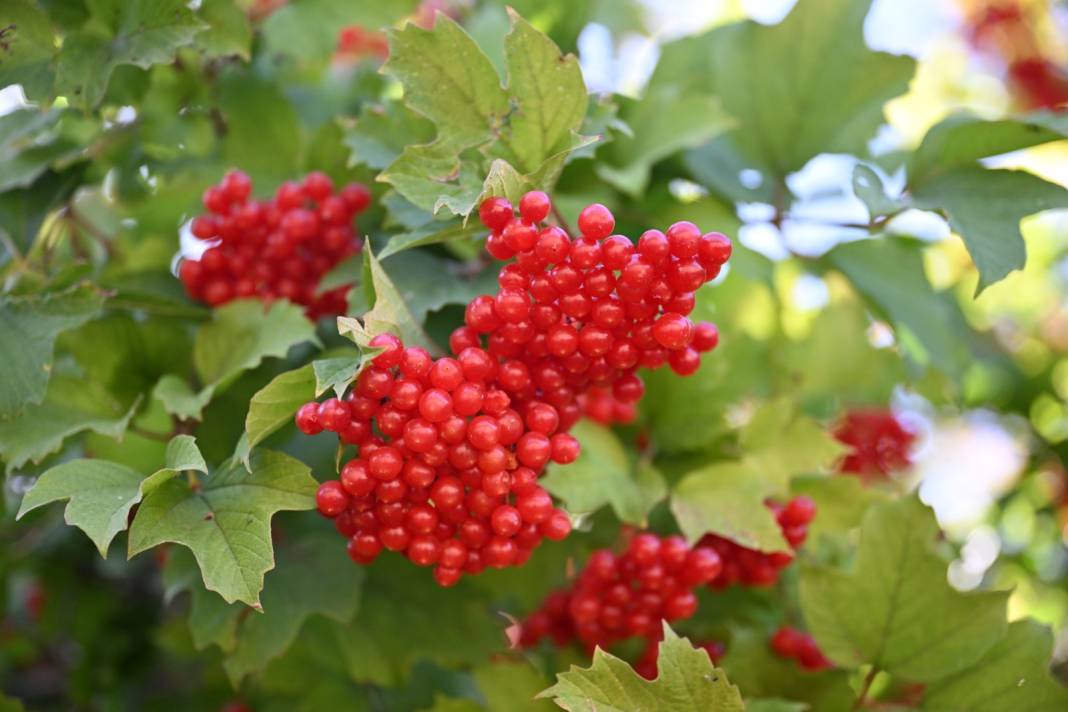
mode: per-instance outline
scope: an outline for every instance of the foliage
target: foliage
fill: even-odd
[[[1063,222],[1068,190],[1027,158],[1047,151],[1063,163],[1067,116],[1055,110],[993,116],[959,109],[922,120],[916,144],[878,147],[902,97],[917,97],[928,61],[874,50],[864,38],[871,0],[801,0],[779,24],[724,20],[661,45],[659,63],[640,92],[590,94],[595,77],[577,56],[579,31],[591,21],[620,33],[653,34],[639,3],[580,0],[446,2],[313,0],[0,0],[0,88],[18,84],[27,101],[0,115],[0,451],[6,482],[0,563],[5,589],[0,709],[78,709],[651,710],[1058,710],[1068,706],[1063,661],[1051,667],[1051,653],[1068,620],[1064,542],[1068,401]],[[584,448],[575,463],[551,466],[543,482],[575,526],[566,541],[545,543],[523,567],[471,576],[447,590],[395,553],[357,566],[315,510],[318,482],[334,479],[351,446],[301,436],[291,423],[303,403],[345,393],[380,350],[370,340],[386,331],[439,356],[472,298],[496,293],[499,268],[488,259],[477,207],[491,195],[517,201],[528,190],[546,190],[557,208],[549,220],[569,229],[588,203],[608,205],[627,237],[684,220],[732,236],[734,254],[719,278],[697,290],[692,320],[716,322],[722,342],[691,377],[642,370],[646,392],[631,423],[580,422],[572,431]],[[313,171],[372,188],[372,206],[355,223],[363,250],[325,274],[318,291],[348,288],[346,315],[317,321],[287,300],[241,299],[212,310],[188,297],[177,277],[178,259],[199,249],[191,227],[204,190],[235,168],[254,178],[258,198]],[[635,641],[599,651],[544,645],[519,649],[514,624],[576,576],[593,549],[624,546],[636,530],[731,540],[754,556],[795,557],[774,586],[702,591],[697,615],[664,625],[653,678],[643,677]],[[977,408],[1016,437],[1026,458],[963,530],[946,519],[928,480],[948,471],[975,485],[945,442]],[[832,435],[847,409],[893,405],[925,418],[915,468],[874,482],[838,473],[847,448]],[[828,217],[798,179],[831,153],[849,164],[834,191],[862,217]],[[833,667],[810,671],[775,655],[768,640],[784,624],[808,631]],[[769,505],[807,496],[818,510],[799,552]],[[978,578],[961,583],[960,573],[989,531],[1003,541]],[[355,27],[388,46],[388,57],[339,47],[339,33]],[[917,227],[918,214],[947,233],[936,240]],[[727,655],[713,663],[704,641],[724,642]]]

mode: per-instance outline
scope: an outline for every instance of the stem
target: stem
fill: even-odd
[[[148,430],[131,423],[128,427],[128,430],[139,436],[161,442],[167,443],[171,438],[171,436],[167,434]]]
[[[67,204],[66,210],[66,214],[72,225],[78,228],[79,232],[84,233],[101,245],[108,257],[112,259],[116,257],[115,247],[112,243],[112,236],[106,235],[77,211],[72,202]]]
[[[575,236],[574,232],[562,215],[556,205],[552,205],[552,213],[559,226],[571,237]]]
[[[877,667],[873,666],[864,679],[859,693],[854,703],[850,708],[851,712],[862,709],[865,706],[870,689],[879,671]]]

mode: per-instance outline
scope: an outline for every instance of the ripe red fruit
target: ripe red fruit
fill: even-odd
[[[672,313],[665,313],[653,324],[653,336],[660,345],[670,350],[675,351],[689,346],[693,339],[694,333],[694,327],[692,323],[687,317]]]
[[[548,195],[540,191],[531,191],[522,196],[519,206],[519,212],[524,221],[532,224],[543,221],[548,215],[551,209],[551,203]]]
[[[541,223],[553,212],[547,195],[532,192],[521,200],[518,218],[507,201],[493,198],[480,205],[480,216],[492,230],[486,249],[497,258],[517,258],[499,271],[497,292],[479,296],[466,305],[465,323],[448,337],[453,356],[434,359],[423,349],[405,348],[397,337],[383,333],[371,341],[382,350],[359,376],[346,399],[302,406],[296,420],[304,433],[330,429],[345,443],[358,445],[357,457],[344,465],[337,486],[348,500],[336,519],[336,529],[350,539],[350,553],[358,563],[372,560],[381,548],[403,553],[417,565],[435,565],[434,579],[446,586],[488,567],[522,565],[543,539],[560,540],[570,533],[571,521],[537,482],[550,461],[567,465],[579,456],[579,443],[568,432],[584,412],[604,423],[632,422],[645,388],[634,369],[669,364],[678,372],[692,372],[719,335],[712,325],[693,326],[694,292],[720,268],[707,266],[701,248],[722,247],[687,223],[677,223],[665,234],[647,230],[636,248],[626,237],[610,234],[615,221],[604,206],[589,206],[579,218],[584,237],[574,242],[561,228]],[[661,618],[687,617],[693,608],[692,593],[683,589],[725,577],[720,549],[690,550],[682,539],[638,536],[628,566],[642,565],[628,574],[636,587],[607,590],[594,622],[608,630],[653,636]],[[267,221],[276,232],[269,249],[289,257],[299,250],[311,214],[344,244],[351,227],[340,224],[348,193],[330,194],[317,176],[299,185],[284,185],[273,204],[233,208],[243,222]],[[255,290],[255,284],[231,283],[212,272],[218,265],[249,264],[255,253],[228,255],[210,251],[198,266],[182,269],[204,291]],[[314,267],[288,261],[279,271],[253,266],[257,279],[271,279],[275,294],[297,293],[309,274],[321,275],[329,266],[320,260]],[[755,558],[744,572],[748,584],[769,582],[791,558],[790,551]],[[776,508],[787,541],[798,545],[808,532],[804,504]],[[226,233],[231,208],[226,195],[210,195],[208,200],[219,209],[199,231]]]
[[[189,229],[200,239],[217,239],[218,243],[202,255],[199,260],[185,259],[179,275],[191,297],[215,307],[236,298],[286,299],[302,305],[310,318],[342,313],[346,308],[347,285],[320,294],[317,286],[322,276],[341,260],[359,251],[360,245],[350,223],[354,216],[366,209],[370,197],[365,187],[352,185],[335,194],[328,178],[321,174],[309,174],[302,185],[292,182],[281,185],[272,200],[259,202],[250,199],[252,185],[246,174],[237,171],[227,174],[217,186],[208,189],[204,196],[205,208],[212,214],[195,217]],[[366,198],[356,203],[346,202],[344,195],[363,192]],[[199,264],[200,270],[188,265]]]
[[[316,501],[318,509],[324,516],[331,517],[336,517],[347,508],[349,501],[349,497],[338,481],[328,481],[321,484],[317,490]]]
[[[296,415],[296,424],[299,430],[307,435],[313,435],[317,434],[323,430],[323,426],[319,421],[319,404],[312,402],[301,406]]]
[[[482,202],[479,209],[479,214],[480,220],[488,229],[498,232],[504,229],[504,228],[513,217],[513,208],[511,204],[507,199],[500,197],[491,197]]]
[[[713,350],[719,344],[719,334],[717,326],[709,322],[700,322],[694,328],[694,333],[692,342],[692,346],[699,352],[705,352]]]
[[[611,212],[604,206],[600,204],[591,204],[580,212],[578,220],[578,227],[583,236],[590,240],[600,240],[610,236],[615,226],[615,219]]]
[[[558,464],[568,464],[576,460],[580,452],[581,447],[578,441],[573,437],[565,433],[557,433],[551,437],[551,459]]]

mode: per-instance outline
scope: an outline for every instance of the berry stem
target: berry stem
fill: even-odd
[[[559,227],[560,227],[570,236],[576,235],[574,231],[563,216],[555,204],[551,208],[553,217],[554,217]]]
[[[872,666],[862,682],[861,688],[856,699],[850,709],[853,712],[865,708],[870,690],[875,678],[880,671],[878,667]]]

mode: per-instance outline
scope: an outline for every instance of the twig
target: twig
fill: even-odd
[[[134,424],[129,424],[128,430],[139,436],[157,441],[166,443],[170,441],[171,435],[148,430]]]
[[[556,205],[552,205],[552,213],[559,227],[561,227],[571,237],[575,236],[574,232],[562,215]]]
[[[112,242],[112,236],[106,235],[77,211],[72,203],[68,203],[65,209],[69,222],[81,232],[86,234],[100,244],[110,259],[114,259],[116,255],[116,251]]]
[[[853,712],[861,709],[865,706],[870,689],[879,671],[878,667],[872,666],[865,678],[862,684],[861,689],[856,699],[850,709]]]

